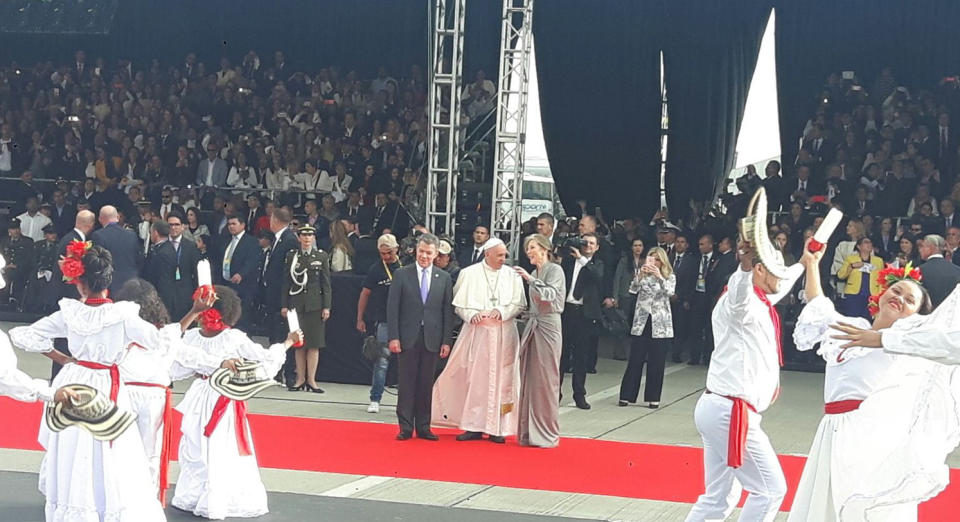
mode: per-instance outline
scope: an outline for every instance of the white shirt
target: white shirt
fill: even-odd
[[[4,334],[0,336],[0,395],[8,396],[21,401],[34,401],[39,400],[52,401],[55,390],[44,380],[34,379],[17,369],[17,358],[11,346],[7,336]]]
[[[583,305],[583,301],[582,298],[578,299],[574,298],[574,292],[581,269],[592,259],[592,256],[589,258],[585,256],[580,256],[574,264],[573,271],[570,285],[570,289],[567,296],[566,302],[572,304]]]
[[[768,308],[755,293],[752,282],[752,273],[738,268],[730,277],[727,290],[719,299],[712,314],[712,323],[715,340],[715,346],[708,370],[706,388],[713,393],[724,396],[741,398],[754,407],[758,413],[764,411],[772,402],[779,386],[780,365],[774,326]],[[792,287],[785,280],[781,285],[781,290],[786,287],[787,291],[775,296],[768,296],[771,303],[776,304]]]
[[[82,241],[86,241],[85,234],[80,230],[76,228],[74,228],[73,231],[77,233],[76,234],[80,236],[80,240]]]
[[[804,308],[799,317],[794,333],[797,349],[801,351],[809,350],[819,343],[818,353],[826,363],[824,386],[824,403],[846,400],[863,400],[873,393],[878,387],[897,356],[876,349],[857,347],[843,349],[842,345],[846,342],[831,338],[840,333],[830,328],[832,324],[843,322],[860,328],[869,329],[871,324],[863,318],[846,317],[836,312],[834,305],[829,299],[821,295],[810,301]]]
[[[206,186],[213,186],[213,174],[214,170],[215,160],[208,160],[208,164],[206,182]]]
[[[16,217],[20,220],[20,226],[22,235],[30,238],[34,241],[42,240],[44,236],[42,228],[52,223],[50,219],[38,211],[33,217],[26,212]]]
[[[12,140],[2,139],[4,140],[0,140],[0,171],[8,172],[12,170],[12,152],[9,144],[10,144]]]

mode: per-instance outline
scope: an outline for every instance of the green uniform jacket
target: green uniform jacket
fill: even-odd
[[[303,312],[312,312],[324,309],[330,309],[332,305],[331,275],[329,257],[327,253],[319,249],[315,249],[305,255],[299,248],[288,252],[285,262],[285,276],[283,280],[281,299],[281,307],[289,309],[294,308]],[[302,288],[295,284],[291,275],[291,268],[295,255],[297,259],[297,272],[307,269],[307,281],[302,290],[292,296],[290,292],[296,292]]]

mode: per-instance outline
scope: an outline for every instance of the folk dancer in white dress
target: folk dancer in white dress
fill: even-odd
[[[193,383],[176,409],[183,414],[179,452],[180,473],[172,503],[174,507],[211,519],[223,519],[227,517],[256,517],[268,513],[267,493],[261,479],[249,427],[246,420],[246,402],[227,399],[212,388],[207,380],[208,374],[202,374]],[[236,293],[227,287],[215,286],[217,300],[212,308],[200,316],[202,328],[194,328],[185,333],[182,343],[200,348],[209,355],[222,359],[244,359],[261,362],[268,375],[275,375],[284,363],[286,351],[301,339],[302,333],[293,331],[283,343],[274,344],[267,349],[249,339],[242,331],[230,328],[240,317],[241,303]],[[174,375],[179,371],[175,363]]]
[[[754,245],[741,241],[739,247],[739,268],[729,279],[727,291],[719,298],[712,315],[716,345],[708,370],[705,394],[699,399],[695,411],[695,421],[704,445],[705,493],[700,496],[686,518],[688,522],[726,519],[737,504],[744,487],[749,493],[740,517],[740,521],[773,521],[787,489],[783,473],[772,445],[760,426],[762,412],[775,400],[779,390],[779,372],[782,361],[779,317],[774,307],[789,291],[800,272],[798,264],[785,281],[779,278],[755,256]]]
[[[852,435],[859,443],[847,449],[845,472],[862,478],[845,498],[837,499],[841,521],[915,521],[917,505],[936,496],[949,484],[950,471],[946,458],[960,443],[960,290],[956,289],[920,325],[909,330],[896,327],[878,331],[842,322],[833,326],[843,334],[835,336],[852,347],[881,348],[886,352],[909,357],[899,357],[877,389],[860,407],[857,429]],[[879,516],[891,507],[904,506],[908,516],[895,518]]]
[[[126,387],[120,382],[118,365],[132,342],[149,349],[160,345],[157,328],[138,317],[139,307],[133,303],[112,303],[106,296],[113,272],[111,255],[104,248],[78,243],[68,251],[69,257],[62,265],[64,276],[73,277],[83,301],[63,299],[59,304],[61,310],[31,325],[13,328],[9,337],[15,346],[27,351],[44,353],[54,359],[53,338],[66,338],[75,362],[65,365],[53,381],[54,388],[69,384],[88,385],[107,395],[121,408],[130,409],[130,402]],[[143,522],[164,521],[165,517],[149,475],[149,468],[137,430],[128,429],[112,442],[97,441],[90,432],[75,426],[54,433],[41,421],[39,441],[46,451],[40,470],[39,488],[46,498],[45,512],[47,522]]]
[[[819,263],[824,250],[812,254],[806,247],[800,261],[806,268],[805,295],[807,303],[799,317],[794,333],[797,350],[806,351],[819,344],[818,354],[826,361],[824,385],[824,415],[812,444],[788,520],[792,522],[830,522],[840,520],[841,500],[849,497],[867,477],[856,475],[848,459],[849,449],[862,443],[858,426],[862,423],[860,407],[864,400],[872,395],[901,356],[869,348],[844,348],[845,341],[833,339],[839,332],[830,326],[842,321],[860,328],[876,330],[890,328],[900,331],[909,331],[925,319],[920,314],[929,314],[932,308],[929,296],[915,279],[907,279],[888,285],[883,277],[881,294],[873,323],[859,317],[845,317],[837,313],[832,302],[821,293]],[[916,519],[916,505],[895,505],[878,509],[871,520],[902,521]]]
[[[160,345],[149,351],[138,345],[132,343],[119,366],[121,379],[127,387],[131,403],[131,411],[137,415],[137,424],[148,460],[153,483],[157,486],[161,503],[166,506],[166,493],[169,487],[168,472],[174,438],[172,408],[172,381],[193,377],[197,373],[210,373],[221,367],[234,367],[232,362],[208,355],[201,349],[182,344],[182,335],[196,320],[199,314],[209,308],[215,298],[212,294],[201,300],[195,301],[193,308],[177,323],[170,324],[168,312],[152,284],[142,279],[136,278],[127,282],[116,295],[118,301],[132,301],[140,306],[139,317],[159,328]],[[187,370],[172,376],[175,361],[178,368]]]

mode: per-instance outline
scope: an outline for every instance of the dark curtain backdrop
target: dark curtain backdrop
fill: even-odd
[[[741,0],[735,3],[722,0],[674,0],[666,4],[663,40],[664,70],[669,112],[669,131],[665,185],[671,216],[675,218],[689,213],[689,200],[711,200],[734,164],[735,149],[750,83],[756,64],[760,43],[770,12],[769,0]]]
[[[601,206],[607,219],[651,215],[659,205],[660,141],[659,49],[653,37],[657,19],[646,14],[656,2],[602,2],[575,0],[551,0],[537,3],[534,16],[534,30],[541,111],[545,142],[558,193],[568,213],[574,208],[578,199],[586,199],[590,208]]]
[[[392,75],[406,74],[412,64],[425,65],[427,58],[427,3],[419,0],[210,0],[201,2],[194,0],[140,0],[121,2],[110,34],[105,36],[0,35],[0,45],[4,50],[5,59],[29,63],[61,55],[69,61],[75,49],[82,48],[94,57],[129,58],[137,63],[148,63],[154,57],[161,58],[164,65],[180,62],[187,52],[194,50],[209,69],[216,70],[221,57],[226,56],[237,62],[250,48],[258,51],[262,64],[272,64],[274,50],[283,50],[290,65],[299,70],[315,70],[332,64],[354,69],[365,75],[374,74],[378,65],[389,65]],[[497,47],[492,51],[495,70]],[[494,46],[498,45],[498,33],[493,38]]]
[[[960,74],[960,33],[956,29],[960,21],[960,2],[937,0],[915,0],[908,2],[893,0],[807,0],[800,2],[789,0],[776,0],[777,18],[776,34],[780,132],[784,165],[790,165],[794,161],[803,127],[822,100],[819,88],[831,72],[854,70],[867,87],[871,87],[881,68],[887,65],[892,66],[902,86],[932,86],[944,76]]]

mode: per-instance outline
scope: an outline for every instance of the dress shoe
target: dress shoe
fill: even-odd
[[[430,441],[438,441],[439,437],[431,431],[427,430],[422,432],[417,431],[417,436],[418,438]]]
[[[505,437],[501,436],[492,436],[492,434],[489,438],[490,441],[496,443],[500,444],[504,444],[505,442]]]
[[[467,441],[478,440],[482,439],[482,432],[475,432],[467,431],[455,437],[457,441]]]
[[[580,409],[587,410],[591,409],[591,407],[589,403],[585,400],[586,399],[581,397],[579,398],[575,397],[575,401],[576,407]]]
[[[308,384],[304,384],[306,390],[310,392],[315,393],[321,394],[326,393],[321,388],[317,387],[313,387]]]
[[[672,362],[677,363],[681,363],[682,361],[682,359],[680,355],[678,354],[674,354],[671,358]]]
[[[692,359],[686,363],[691,366],[696,366],[700,364],[700,360],[698,359]]]
[[[291,392],[296,392],[301,391],[306,387],[305,382],[304,384],[298,385],[288,385],[287,389]]]
[[[401,441],[403,441],[408,440],[412,438],[412,432],[408,432],[402,431],[396,436],[396,440]]]
[[[587,369],[586,373],[589,374],[597,374],[597,372],[596,368],[590,368],[592,369]]]
[[[653,409],[658,409],[660,406],[659,402],[649,402],[648,404],[648,408]]]
[[[628,401],[620,400],[617,405],[619,407],[625,407],[629,405]]]

